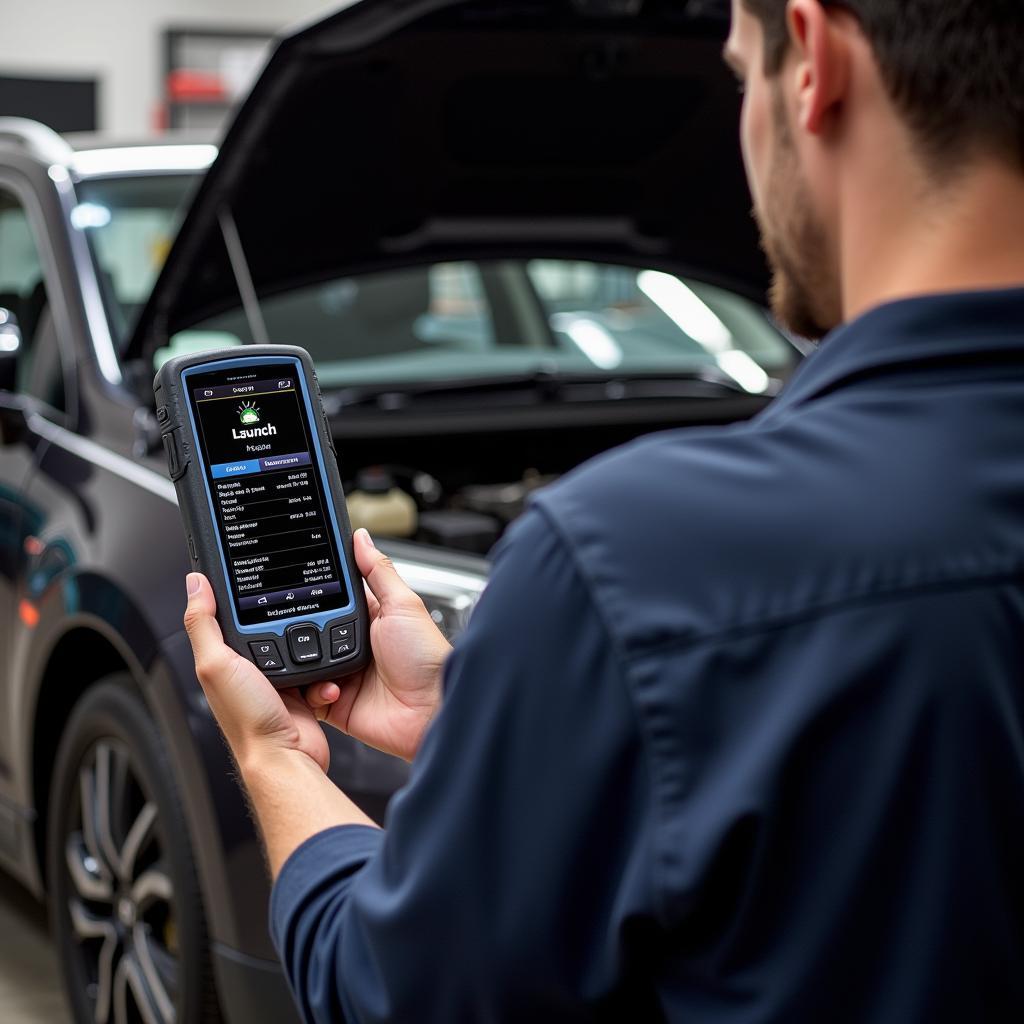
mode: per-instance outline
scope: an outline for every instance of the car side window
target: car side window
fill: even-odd
[[[0,308],[6,309],[17,318],[22,340],[18,355],[16,379],[18,392],[38,398],[55,409],[66,412],[66,400],[62,362],[39,249],[26,209],[17,195],[0,187]]]

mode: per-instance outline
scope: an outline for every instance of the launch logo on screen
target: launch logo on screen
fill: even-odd
[[[241,423],[248,426],[260,422],[259,408],[253,403],[243,402],[238,409]]]

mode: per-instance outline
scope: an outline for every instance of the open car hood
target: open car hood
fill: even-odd
[[[709,0],[510,0],[361,0],[282,39],[234,120],[194,200],[134,332],[128,354],[150,352],[176,332],[239,304],[238,249],[258,297],[338,276],[420,262],[500,256],[589,258],[676,270],[762,299],[767,277],[756,234],[738,144],[739,96],[720,55],[728,25],[727,3]]]

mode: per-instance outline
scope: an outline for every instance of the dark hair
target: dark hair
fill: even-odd
[[[840,7],[854,15],[873,49],[883,79],[894,102],[905,118],[933,169],[954,169],[978,149],[1002,153],[1024,170],[1024,11],[1021,0],[821,0],[823,6]],[[779,72],[789,47],[785,0],[741,0],[746,8],[760,20],[764,29],[766,74]]]

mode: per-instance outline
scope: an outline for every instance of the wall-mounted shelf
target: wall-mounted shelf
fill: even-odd
[[[267,29],[223,29],[204,27],[177,27],[165,29],[164,101],[160,128],[215,134],[220,131],[230,111],[245,96],[266,60],[274,37],[274,32]]]

